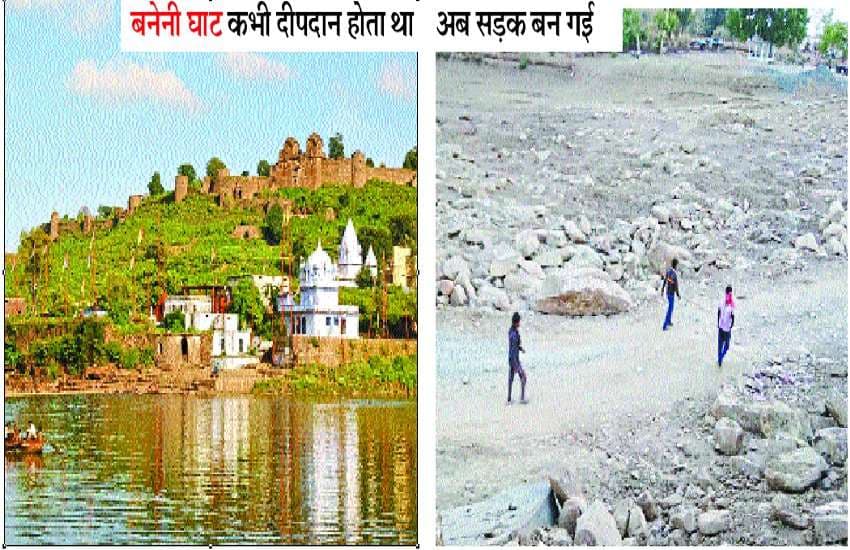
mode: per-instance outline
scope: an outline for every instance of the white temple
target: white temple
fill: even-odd
[[[294,325],[294,334],[322,337],[338,337],[355,339],[359,337],[359,307],[351,305],[340,305],[338,300],[339,288],[342,284],[338,277],[338,270],[328,254],[322,249],[320,241],[315,251],[311,253],[305,264],[301,266],[299,275],[300,287],[300,304],[296,305],[289,294],[278,296],[278,309],[282,314],[288,329],[291,317]],[[355,234],[354,242],[359,250]],[[349,224],[353,235],[353,225]]]
[[[349,217],[339,248],[339,271],[338,276],[342,286],[356,286],[355,281],[356,277],[363,265],[361,244],[360,246],[352,220]]]
[[[373,250],[371,244],[367,254],[366,260],[364,262],[364,266],[369,268],[372,277],[376,277],[378,272],[378,264]]]

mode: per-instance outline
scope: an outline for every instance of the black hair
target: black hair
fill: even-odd
[[[671,262],[672,267],[675,268],[676,268],[678,264],[678,260],[675,258],[673,258]]]
[[[733,286],[730,285],[726,286],[725,292],[728,294],[728,293],[732,293],[732,287]]]
[[[520,320],[520,315],[518,312],[514,312],[512,316],[512,325],[516,325]]]

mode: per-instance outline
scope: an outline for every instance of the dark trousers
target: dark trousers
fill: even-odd
[[[668,303],[668,307],[663,326],[663,330],[666,330],[672,323],[672,317],[674,306],[674,302],[675,296],[672,292],[667,294]]]
[[[525,371],[518,362],[516,365],[511,365],[509,368],[508,393],[508,401],[512,401],[512,387],[514,376],[518,374],[521,384],[521,400],[525,400],[525,389],[527,377]]]
[[[726,332],[721,329],[718,329],[718,365],[721,366],[724,358],[729,348],[731,340],[731,331]]]

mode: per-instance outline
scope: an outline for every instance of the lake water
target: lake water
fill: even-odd
[[[416,407],[414,402],[358,401],[315,403],[278,397],[153,395],[143,396],[69,395],[7,398],[5,418],[22,425],[32,419],[57,449],[39,456],[5,456],[5,543],[12,544],[276,543],[281,544],[415,544],[417,540],[417,440]]]

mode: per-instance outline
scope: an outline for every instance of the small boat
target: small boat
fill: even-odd
[[[10,434],[10,436],[5,439],[5,451],[8,452],[24,453],[29,454],[40,454],[44,447],[46,440],[40,433],[36,439],[23,439],[17,434]]]

